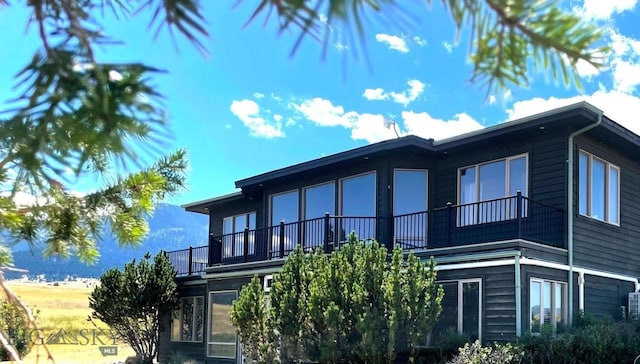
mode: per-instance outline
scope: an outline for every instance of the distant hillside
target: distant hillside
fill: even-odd
[[[61,259],[57,257],[43,258],[41,251],[30,251],[24,242],[13,247],[15,267],[28,270],[30,276],[44,274],[48,280],[58,280],[63,279],[67,276],[78,277],[98,277],[107,270],[116,267],[121,268],[134,258],[140,259],[147,251],[154,255],[161,250],[174,250],[207,244],[208,226],[208,216],[200,214],[187,212],[178,206],[167,204],[159,204],[154,213],[148,220],[150,230],[148,236],[138,248],[119,247],[116,241],[109,237],[98,243],[101,256],[96,264],[89,266],[79,262],[75,257],[68,259]],[[17,278],[20,274],[7,274],[8,278]]]

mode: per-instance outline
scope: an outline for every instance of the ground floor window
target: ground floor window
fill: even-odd
[[[186,297],[180,298],[178,307],[173,311],[172,315],[171,340],[178,342],[202,342],[203,338],[204,324],[204,296],[197,296],[195,297]]]
[[[233,302],[237,297],[237,291],[217,291],[209,293],[209,331],[207,343],[207,355],[211,357],[236,358],[237,348],[237,342],[236,331],[230,320],[230,312]]]
[[[567,294],[566,283],[554,281],[532,278],[530,282],[530,329],[532,333],[539,333],[545,325],[555,332],[560,328],[566,326],[567,320]]]
[[[444,296],[442,302],[442,312],[439,321],[434,329],[433,343],[436,344],[448,333],[457,333],[463,335],[470,341],[478,340],[482,340],[482,279],[466,279],[468,280],[448,281],[439,282],[442,286],[444,290]]]

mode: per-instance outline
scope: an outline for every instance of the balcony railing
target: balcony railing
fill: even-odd
[[[349,234],[354,231],[360,240],[376,240],[390,247],[398,246],[405,250],[428,249],[451,247],[514,239],[524,239],[557,247],[564,247],[564,211],[527,198],[519,194],[511,197],[460,205],[451,205],[433,210],[388,217],[373,217],[329,216],[290,223],[281,223],[275,226],[210,237],[208,246],[180,250],[167,253],[180,275],[188,275],[202,272],[209,266],[270,260],[285,257],[299,245],[307,252],[320,248],[329,253],[347,241]]]

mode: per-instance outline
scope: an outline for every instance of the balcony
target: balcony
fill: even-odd
[[[291,223],[284,223],[274,226],[218,236],[210,236],[209,245],[169,252],[168,255],[179,275],[190,275],[204,272],[207,267],[213,266],[270,260],[284,258],[299,245],[307,252],[320,248],[329,253],[345,242],[351,232],[355,232],[361,241],[376,240],[388,247],[398,246],[407,251],[453,247],[514,239],[522,239],[556,247],[564,247],[564,211],[519,195],[504,198],[460,205],[450,205],[432,210],[397,216],[379,217],[329,216]]]

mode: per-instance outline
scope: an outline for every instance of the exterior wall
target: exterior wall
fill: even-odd
[[[529,265],[521,265],[521,289],[522,297],[521,302],[522,314],[521,318],[522,326],[522,334],[531,331],[530,320],[530,283],[532,278],[567,283],[568,274],[567,271]],[[574,312],[578,313],[578,290],[577,283],[574,287],[573,299],[567,298],[566,304],[573,304],[574,308]],[[574,274],[574,282],[577,281],[578,274]]]
[[[206,355],[204,342],[175,342],[171,341],[171,316],[169,315],[161,320],[161,326],[159,334],[159,348],[158,359],[159,363],[166,363],[174,354],[179,353],[195,360],[202,360]],[[207,295],[206,284],[203,282],[196,285],[185,285],[186,281],[178,281],[178,297],[201,296],[205,297],[205,305],[204,320],[207,322],[208,313],[206,309],[207,305]],[[206,340],[206,323],[205,330],[203,334],[203,340]]]
[[[574,175],[574,265],[634,276],[640,276],[640,249],[638,249],[638,238],[640,234],[640,173],[640,165],[637,161],[637,157],[625,155],[616,151],[611,144],[606,144],[592,137],[582,136],[575,141],[576,147],[574,153],[575,166]],[[580,215],[578,206],[579,196],[578,153],[580,149],[604,159],[620,168],[620,225],[618,226]]]
[[[505,265],[496,267],[467,269],[459,270],[444,270],[438,272],[438,281],[458,280],[465,279],[481,278],[482,282],[482,289],[481,293],[482,305],[482,338],[483,342],[487,343],[495,341],[507,341],[515,338],[515,274],[514,265]]]
[[[630,282],[625,282],[607,278],[585,275],[585,312],[600,317],[608,317],[619,320],[626,316],[628,308],[628,293],[634,291],[634,285]]]
[[[219,205],[212,209],[210,213],[210,234],[217,236],[222,235],[223,231],[223,219],[227,217],[255,211],[256,213],[256,224],[258,228],[263,227],[262,223],[264,214],[263,205],[262,201],[258,199],[250,200],[248,198]]]

